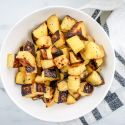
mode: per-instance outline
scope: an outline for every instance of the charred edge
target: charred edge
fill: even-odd
[[[46,88],[45,84],[43,84],[37,83],[36,86],[36,91],[39,92],[44,92],[45,93],[46,92]]]
[[[91,60],[90,63],[90,67],[94,70],[96,70],[98,67],[95,61],[93,60]]]
[[[28,73],[33,72],[35,69],[35,67],[30,66],[26,66],[25,68]]]
[[[51,40],[52,38],[52,43],[54,43],[58,40],[60,39],[60,35],[59,30],[57,31],[53,34]]]
[[[36,43],[37,38],[33,35],[33,34],[32,32],[31,37],[32,35],[32,39],[34,43],[35,45]]]
[[[62,50],[58,49],[57,47],[53,46],[52,49],[52,54],[54,58],[59,56],[62,55],[63,55],[63,54]]]
[[[42,96],[40,95],[36,95],[38,96],[32,97],[33,102],[34,101],[40,99],[42,99]]]
[[[64,72],[64,79],[68,78],[68,72]]]
[[[22,51],[23,51],[23,46],[21,46],[19,50]]]
[[[14,61],[13,68],[18,68],[22,66],[22,64],[18,61],[20,60],[16,58],[17,53],[16,55],[15,53],[15,55],[14,59],[15,57]]]
[[[97,72],[99,75],[102,81],[102,84],[101,85],[105,84],[105,83],[104,79],[98,71]]]
[[[41,75],[42,71],[43,71],[42,68],[38,67],[37,70],[37,75]]]
[[[57,81],[52,81],[51,80],[50,87],[52,87],[52,89],[55,89],[57,85]]]
[[[94,88],[91,84],[87,83],[84,85],[84,89],[83,92],[90,94],[93,92]]]
[[[41,55],[42,59],[47,59],[47,53],[45,49],[41,49]]]
[[[44,73],[45,77],[49,77],[56,78],[58,77],[57,72],[57,70],[55,69],[44,69]]]
[[[35,47],[33,43],[29,41],[28,40],[24,46],[23,47],[24,52],[25,51],[29,51],[34,57],[35,55]]]
[[[30,85],[22,85],[21,93],[23,97],[24,96],[32,93],[31,85],[32,87],[31,83]]]
[[[58,103],[62,103],[67,101],[68,91],[59,91]]]

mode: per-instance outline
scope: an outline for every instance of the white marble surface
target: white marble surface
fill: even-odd
[[[0,0],[0,44],[1,44],[5,36],[9,30],[15,23],[17,21],[23,17],[23,16],[32,11],[36,9],[37,9],[53,4],[52,1],[49,3],[47,3],[47,0]],[[28,124],[33,125],[41,125],[39,124],[48,125],[55,125],[58,123],[51,123],[38,120],[32,117],[25,113],[14,104],[7,95],[4,89],[3,88],[1,81],[0,83],[0,124],[3,125],[24,125]],[[92,125],[112,125],[110,124],[117,125],[124,125],[125,123],[125,106],[122,107],[110,115],[103,119],[98,122],[97,122]],[[75,5],[74,3],[72,6],[74,7]],[[81,6],[77,4],[77,7]],[[67,3],[70,5],[72,4],[71,3]],[[86,0],[84,1],[86,4]]]

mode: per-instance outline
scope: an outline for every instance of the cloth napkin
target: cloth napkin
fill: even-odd
[[[125,4],[124,4],[118,9],[116,9],[112,11],[104,11],[97,9],[87,9],[81,10],[85,12],[86,12],[94,18],[104,29],[109,36],[111,40],[113,47],[114,45],[116,60],[116,67],[113,82],[111,87],[103,101],[93,110],[89,113],[84,116],[80,117],[79,119],[73,120],[68,122],[60,123],[60,125],[89,125],[105,117],[116,110],[124,105],[125,105],[125,30],[124,26],[125,20]]]

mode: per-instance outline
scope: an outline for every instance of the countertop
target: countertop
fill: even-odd
[[[24,16],[32,11],[40,8],[45,7],[51,4],[52,3],[49,3],[45,0],[0,0],[0,44],[2,44],[2,42],[7,33],[12,26],[20,19]],[[59,123],[51,123],[43,121],[38,120],[30,116],[17,107],[10,99],[6,93],[1,82],[0,83],[0,124],[3,125],[27,125],[25,124],[36,125],[56,125]],[[123,106],[123,107],[119,109],[105,118],[93,124],[94,125],[112,125],[110,124],[117,125],[121,125],[125,124],[125,106]],[[71,5],[74,7],[75,5],[76,4]]]

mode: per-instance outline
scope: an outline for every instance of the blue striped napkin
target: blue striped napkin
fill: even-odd
[[[116,67],[113,82],[111,87],[103,101],[93,110],[89,113],[84,116],[83,116],[78,119],[63,123],[58,123],[61,125],[67,124],[67,125],[71,124],[69,125],[89,125],[101,119],[106,116],[112,112],[113,112],[124,105],[125,103],[125,76],[124,78],[120,69],[125,68],[125,58],[123,58],[119,52],[115,50],[116,62]],[[88,10],[83,10],[86,12],[94,18],[104,29],[109,36],[110,38],[110,34],[109,29],[107,23],[107,17],[113,12],[104,12],[100,10],[96,9]]]

